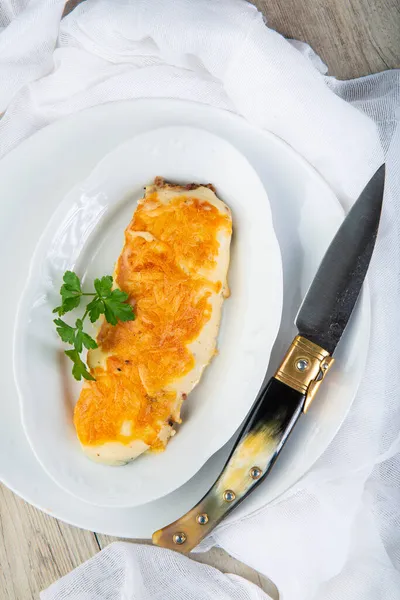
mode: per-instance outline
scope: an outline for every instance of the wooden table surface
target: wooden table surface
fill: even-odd
[[[400,66],[400,0],[304,0],[255,0],[255,4],[266,15],[269,25],[288,37],[299,39],[310,43],[328,65],[330,74],[342,79],[352,78]],[[112,542],[113,538],[92,532],[81,530],[65,524],[33,508],[0,484],[0,600],[38,600],[40,591]],[[229,556],[222,550],[214,549],[202,555],[192,555],[195,559],[212,565],[224,572],[236,573],[252,581],[276,598],[278,592],[268,580]],[[69,11],[80,0],[70,0],[67,5]]]

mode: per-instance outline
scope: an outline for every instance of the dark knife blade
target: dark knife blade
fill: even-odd
[[[300,334],[293,341],[276,373],[261,390],[243,425],[234,447],[218,479],[197,505],[179,519],[153,534],[153,543],[185,553],[189,552],[230,512],[253,491],[269,473],[301,414],[306,412],[333,362],[332,355],[347,324],[362,286],[373,251],[378,229],[383,197],[385,169],[383,165],[372,178],[347,216],[327,251],[295,321]]]
[[[297,316],[296,325],[300,335],[317,344],[332,354],[336,347],[348,322],[360,292],[371,258],[378,230],[383,198],[385,165],[382,165],[369,182],[348,214],[329,247],[325,255]]]

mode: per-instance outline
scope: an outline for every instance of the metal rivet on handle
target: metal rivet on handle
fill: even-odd
[[[309,361],[306,359],[302,359],[304,358],[300,359],[296,362],[296,368],[297,370],[302,372],[306,370],[308,370],[307,369],[309,365]]]
[[[224,500],[227,502],[232,502],[236,497],[235,493],[231,490],[226,490],[223,495]]]
[[[173,542],[178,545],[181,545],[186,541],[187,537],[185,533],[181,532],[180,532],[173,535]]]
[[[197,515],[196,519],[197,521],[200,525],[204,525],[208,523],[209,519],[208,515],[205,513]]]
[[[250,475],[252,479],[256,480],[260,478],[262,474],[262,470],[257,467],[253,467],[250,471]]]

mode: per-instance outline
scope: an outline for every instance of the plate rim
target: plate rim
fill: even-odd
[[[178,99],[156,98],[140,98],[109,102],[88,108],[58,120],[48,125],[25,140],[0,160],[0,175],[3,168],[7,170],[8,162],[14,161],[14,155],[18,156],[21,151],[24,155],[31,145],[35,146],[38,139],[46,138],[49,133],[64,128],[64,124],[77,119],[90,112],[96,112],[100,113],[114,105],[119,106],[126,105],[128,111],[129,106],[146,103],[157,105],[158,103],[188,107],[194,105],[199,111],[199,115],[207,120],[207,113],[213,113],[224,119],[232,119],[241,123],[243,128],[253,130],[253,133],[271,139],[277,144],[286,149],[297,163],[304,169],[325,188],[338,208],[343,209],[338,196],[318,170],[286,142],[274,134],[254,126],[241,116],[226,110],[218,108],[201,103]],[[32,505],[46,513],[76,527],[88,528],[78,520],[74,520],[57,514],[45,506],[45,500],[42,504],[30,498],[31,492],[24,492],[18,484],[14,485],[8,477],[0,473],[0,479],[9,489]],[[124,536],[124,532],[118,532],[114,527],[113,531],[103,526],[102,530],[107,534]],[[349,405],[349,410],[354,399],[361,380],[361,374]],[[367,329],[369,333],[371,321],[369,317]],[[18,427],[22,426],[19,419],[15,421]],[[249,516],[255,512],[251,511],[245,517]],[[321,454],[315,458],[314,464]]]
[[[102,157],[90,172],[85,179],[78,182],[67,192],[53,212],[40,235],[34,251],[30,259],[28,275],[17,306],[13,339],[13,366],[14,380],[19,400],[20,415],[23,431],[36,458],[43,470],[62,490],[78,499],[91,505],[103,508],[135,508],[163,498],[181,487],[195,475],[216,452],[226,445],[244,421],[252,402],[240,421],[234,423],[228,437],[222,443],[218,442],[197,460],[194,469],[188,468],[179,484],[174,484],[160,495],[153,495],[147,499],[132,503],[118,502],[100,503],[81,496],[67,487],[61,479],[57,479],[54,474],[55,469],[49,469],[49,464],[43,461],[43,452],[37,453],[36,437],[31,435],[34,428],[31,422],[27,423],[27,408],[30,403],[25,399],[28,382],[25,375],[18,373],[18,365],[22,361],[21,356],[26,353],[26,345],[24,341],[31,318],[31,303],[38,299],[38,290],[44,286],[43,281],[32,288],[35,277],[40,271],[42,260],[47,248],[53,244],[54,237],[66,221],[68,214],[68,206],[76,200],[95,179],[95,190],[104,183],[100,174],[101,182],[98,181],[99,174],[110,162],[115,160],[114,155],[123,153],[126,148],[142,144],[145,138],[154,136],[159,137],[168,134],[170,130],[180,130],[194,138],[201,133],[215,143],[226,147],[228,151],[236,154],[263,195],[263,208],[268,219],[268,246],[274,249],[276,257],[273,270],[276,276],[276,284],[280,287],[273,301],[273,312],[274,316],[273,333],[268,338],[269,353],[263,371],[267,368],[270,358],[281,324],[283,301],[283,270],[281,253],[273,222],[272,213],[267,191],[254,167],[241,151],[230,142],[222,137],[203,129],[183,125],[158,127],[136,135],[124,141]],[[133,471],[126,471],[125,478],[134,475]],[[99,223],[97,223],[90,235],[95,231]],[[264,374],[259,381],[261,387]],[[114,202],[110,206],[116,206]]]

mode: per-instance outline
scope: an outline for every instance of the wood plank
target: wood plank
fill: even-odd
[[[38,600],[40,591],[94,555],[100,549],[94,534],[67,525],[45,514],[21,500],[0,483],[0,600]]]
[[[64,9],[62,17],[64,17],[68,15],[76,6],[86,0],[66,0]]]
[[[207,552],[201,553],[193,553],[189,556],[194,560],[214,567],[224,573],[234,573],[254,583],[270,595],[273,600],[278,600],[279,596],[277,588],[270,580],[259,573],[231,556],[221,548],[213,548]],[[126,540],[101,534],[96,534],[99,544],[102,549],[114,541],[121,541],[151,544],[150,540]]]
[[[400,4],[398,0],[316,0],[279,0],[251,0],[265,15],[269,26],[288,37],[305,41],[311,45],[329,67],[329,74],[343,80],[400,67]]]

